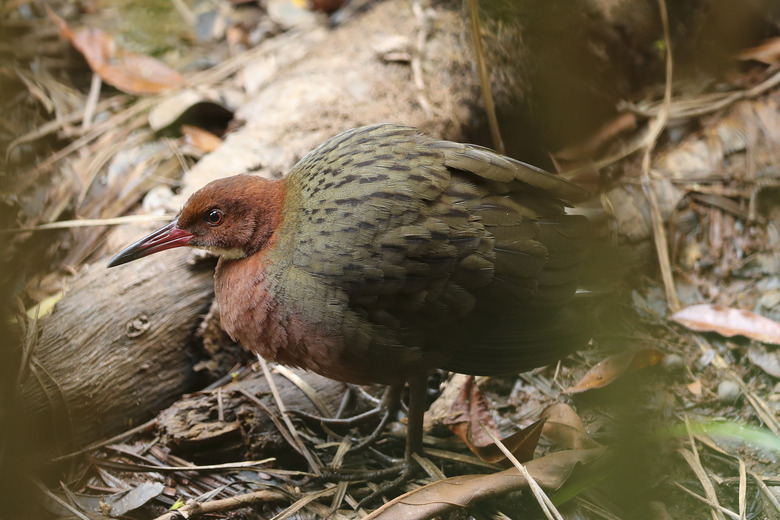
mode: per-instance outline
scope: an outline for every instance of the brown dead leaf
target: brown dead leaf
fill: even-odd
[[[612,142],[618,135],[634,130],[637,125],[637,118],[636,114],[629,112],[623,112],[606,123],[601,127],[591,134],[590,138],[580,143],[566,147],[555,153],[555,158],[558,160],[571,162],[589,160],[598,154],[601,150]]]
[[[501,442],[519,461],[524,462],[532,459],[542,433],[545,422],[543,418],[501,440]],[[501,450],[495,443],[485,446],[475,446],[469,445],[469,448],[483,461],[502,464],[510,464]]]
[[[780,378],[780,353],[776,351],[770,352],[762,345],[758,344],[752,344],[748,350],[748,357],[751,362],[773,377]]]
[[[443,421],[456,436],[460,438],[481,460],[494,463],[506,460],[504,455],[485,430],[489,429],[495,436],[499,437],[495,424],[490,414],[488,404],[475,383],[473,376],[469,376],[465,381],[457,397],[452,403],[449,417]],[[502,440],[503,445],[520,461],[526,461],[531,459],[542,431],[544,419],[542,419]]]
[[[659,364],[664,358],[664,353],[652,348],[628,351],[608,357],[590,369],[576,385],[566,391],[570,394],[581,393],[589,390],[603,387],[613,382],[618,378],[626,373],[630,373],[651,366]]]
[[[750,48],[744,50],[737,55],[737,58],[741,60],[753,60],[772,66],[780,63],[780,37],[776,37],[767,40],[760,45]]]
[[[566,449],[586,449],[599,447],[598,443],[589,437],[580,418],[573,408],[567,404],[563,403],[555,403],[543,411],[542,418],[548,418],[543,427],[542,433],[557,444]]]
[[[702,332],[714,332],[727,337],[738,335],[766,343],[780,345],[780,325],[774,321],[749,311],[736,309],[717,304],[702,304],[688,307],[672,315],[671,319],[691,330]]]
[[[694,395],[698,397],[699,396],[701,396],[702,392],[702,385],[701,381],[697,379],[693,382],[687,385],[688,390]]]
[[[402,518],[406,520],[421,520],[444,514],[457,508],[469,507],[483,500],[500,496],[526,487],[527,483],[516,468],[512,468],[490,475],[467,475],[441,480],[409,492],[391,501],[366,516],[363,520],[386,520]],[[564,484],[578,464],[587,465],[602,457],[605,452],[604,447],[585,450],[570,450],[553,453],[526,463],[525,468],[541,487],[549,491],[556,490]]]
[[[122,91],[136,95],[155,94],[181,87],[185,84],[180,74],[155,58],[127,51],[119,46],[111,35],[97,28],[71,29],[66,22],[46,6],[49,16],[58,26],[61,37],[69,41],[84,57],[93,71],[100,76],[102,80]]]
[[[181,130],[187,141],[188,142],[200,150],[207,153],[215,150],[222,144],[222,140],[217,136],[212,133],[198,127],[190,125],[182,125]]]
[[[450,406],[450,415],[444,422],[454,433],[470,446],[474,444],[482,446],[493,444],[492,439],[483,430],[482,425],[497,435],[497,429],[490,413],[488,404],[475,383],[474,377],[470,376],[465,379],[457,397]]]

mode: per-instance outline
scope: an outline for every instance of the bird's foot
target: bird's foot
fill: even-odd
[[[374,470],[352,470],[338,469],[325,471],[320,478],[332,482],[382,482],[382,484],[359,502],[357,507],[359,508],[369,504],[379,497],[392,493],[414,477],[419,466],[412,461],[394,459],[394,465],[385,468]]]
[[[371,493],[359,501],[356,510],[357,510],[371,503],[375,500],[387,494],[394,493],[407,482],[412,479],[416,472],[418,466],[407,460],[400,465],[390,469],[400,470],[396,478],[388,482],[384,483]]]
[[[324,469],[321,476],[322,479],[329,482],[375,482],[384,480],[395,477],[404,473],[406,464],[405,462],[401,462],[388,467],[373,470],[355,469]]]
[[[383,412],[381,405],[362,413],[349,417],[344,418],[340,417],[334,418],[320,416],[299,410],[289,410],[289,412],[307,421],[314,423],[319,423],[329,427],[355,427],[367,422],[373,418],[380,416]]]
[[[350,427],[358,426],[378,418],[377,424],[369,435],[360,439],[356,439],[356,443],[349,451],[358,452],[373,444],[381,435],[389,422],[393,419],[400,405],[400,395],[403,385],[390,385],[386,390],[381,400],[376,400],[375,408],[354,416],[345,418],[330,418],[318,416],[300,411],[291,411],[305,420],[319,423],[326,429],[328,434],[337,438],[342,437],[334,432],[329,428]]]

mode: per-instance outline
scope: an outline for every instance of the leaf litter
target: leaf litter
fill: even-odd
[[[548,384],[547,392],[554,394],[556,387],[569,387],[568,398],[582,417],[569,404],[559,403],[542,410],[523,410],[526,428],[516,433],[523,460],[536,450],[545,453],[525,465],[536,480],[549,489],[559,489],[576,469],[602,459],[604,450],[587,432],[596,432],[602,439],[616,424],[603,417],[599,397],[588,391],[644,375],[648,367],[663,367],[670,354],[684,358],[682,374],[659,373],[660,383],[632,405],[641,416],[645,404],[664,392],[674,394],[674,416],[682,411],[719,418],[724,426],[746,424],[764,433],[777,415],[777,351],[771,347],[702,336],[696,332],[713,332],[729,338],[739,336],[777,345],[778,289],[777,173],[773,165],[780,136],[776,97],[759,97],[775,88],[777,78],[768,72],[746,89],[672,100],[665,107],[672,119],[698,118],[701,130],[667,128],[669,143],[654,153],[649,181],[658,207],[646,202],[630,175],[639,169],[627,159],[624,165],[625,182],[618,182],[604,197],[621,235],[636,243],[652,236],[654,213],[668,226],[669,257],[675,270],[675,291],[689,307],[670,318],[691,330],[681,330],[664,320],[664,303],[639,327],[631,327],[620,339],[598,338],[606,347],[609,342],[641,347],[605,358],[601,351],[583,353],[573,362],[564,362],[557,372],[537,370],[532,377]],[[745,490],[764,492],[777,486],[758,459],[776,456],[777,451],[770,442],[767,454],[759,456],[749,447],[726,452],[740,463],[725,469],[719,464],[709,438],[713,429],[691,435],[668,474],[653,487],[664,512],[697,512],[733,513],[745,518]],[[105,491],[106,505],[119,497],[135,497],[117,515],[131,511],[130,505],[156,500],[171,506],[176,496],[208,499],[237,491],[247,497],[264,483],[293,490],[296,482],[283,472],[244,471],[239,481],[201,469],[183,470],[159,491],[160,474],[148,468],[146,476],[92,459],[97,476],[86,486]],[[59,18],[60,31],[84,54],[92,70],[114,85],[135,95],[180,88],[182,79],[141,55],[120,50],[109,34],[71,28]],[[462,475],[423,486],[378,509],[371,518],[426,517],[525,487],[523,479],[512,469],[485,475]],[[99,119],[109,116],[109,123],[98,124],[90,134],[78,126],[78,110],[49,78],[25,76],[25,84],[48,109],[63,117],[50,131],[83,138],[69,153],[88,145],[95,152],[113,142],[129,139],[132,131],[148,132],[147,121],[134,115],[161,106],[161,98],[147,98],[128,108],[126,119],[113,119],[106,99],[98,104]],[[473,452],[489,453],[491,444],[480,437],[483,426],[498,434],[490,408],[511,415],[515,407],[494,396],[487,399],[472,381],[454,404],[461,420],[450,426]],[[114,164],[117,170],[136,172],[127,198],[119,204],[87,204],[88,216],[96,218],[125,212],[149,187],[144,181],[166,159],[170,171],[180,158],[152,145],[155,153],[137,152]],[[609,148],[611,138],[637,128],[664,109],[657,96],[626,111],[616,132],[608,124],[592,143],[567,149],[568,155],[597,154]],[[118,153],[88,156],[66,167],[78,178],[79,200],[97,199],[98,174]],[[192,464],[157,445],[164,440],[152,434],[133,454],[102,449],[116,460],[140,457],[153,466],[187,467]],[[741,403],[725,406],[713,399],[718,382],[728,370],[745,396]],[[192,157],[219,148],[221,135],[180,128],[193,142]],[[764,45],[746,50],[740,57],[774,64],[777,41],[770,40]],[[69,256],[69,262],[78,266],[96,250],[100,234]],[[296,506],[327,515],[317,496],[299,497]],[[67,204],[60,199],[39,219],[58,219]],[[637,302],[659,288],[647,279],[636,288]],[[172,115],[156,112],[160,119],[173,122],[197,101],[192,101]],[[687,489],[677,496],[667,481],[685,482]],[[737,439],[749,437],[747,430],[733,429],[730,434]],[[603,496],[584,494],[588,499],[609,507]],[[150,132],[136,142],[139,148],[154,137]],[[111,185],[108,193],[121,193],[125,188]],[[322,432],[306,431],[308,438],[318,439]],[[548,441],[565,448],[549,452]],[[346,492],[345,503],[357,503]]]

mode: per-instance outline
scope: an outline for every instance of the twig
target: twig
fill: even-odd
[[[48,497],[55,502],[82,520],[91,520],[90,518],[80,511],[62,499],[52,492],[42,483],[38,479],[29,479]]]
[[[418,92],[417,98],[418,102],[428,118],[434,117],[430,102],[425,95],[425,84],[423,76],[422,59],[425,49],[425,44],[427,40],[429,32],[429,23],[426,14],[422,8],[420,0],[417,0],[412,3],[412,11],[420,26],[416,39],[415,49],[410,63],[415,87]]]
[[[105,121],[92,127],[87,133],[51,155],[24,173],[20,178],[27,179],[31,182],[37,179],[37,174],[57,163],[60,160],[74,152],[81,149],[86,146],[94,140],[100,137],[107,131],[113,128],[121,127],[128,121],[135,117],[146,113],[156,103],[156,98],[151,97],[139,100],[135,104]],[[23,190],[29,188],[29,184],[23,184],[18,190]]]
[[[315,389],[299,376],[283,365],[277,365],[273,370],[287,379],[301,390],[317,409],[320,414],[324,417],[332,417],[332,415],[328,409],[326,403],[320,398]]]
[[[82,111],[79,110],[47,122],[35,129],[18,137],[9,143],[6,152],[6,161],[12,150],[21,144],[37,140],[62,129],[67,125],[76,123],[83,118]],[[124,95],[118,95],[102,101],[97,104],[96,111],[106,110],[113,106],[121,105],[127,103],[131,96]]]
[[[686,415],[685,420],[686,429],[688,433],[691,450],[679,449],[678,452],[684,458],[696,475],[700,482],[707,496],[707,500],[718,507],[710,511],[714,520],[725,520],[721,512],[716,492],[708,476],[701,463],[694,439],[692,434],[687,416]],[[738,517],[733,511],[731,514]]]
[[[778,513],[780,513],[780,502],[774,494],[768,487],[764,481],[762,477],[751,471],[750,470],[750,474],[756,482],[759,488],[766,499],[774,506]]]
[[[223,401],[222,392],[222,387],[219,387],[217,390],[218,417],[218,421],[224,422],[225,418]]]
[[[303,456],[303,454],[300,447],[289,431],[287,427],[279,416],[259,399],[247,391],[243,388],[239,388],[238,391],[254,403],[265,412],[272,421],[286,442],[297,452]]]
[[[32,369],[31,365],[34,354],[38,346],[38,331],[37,327],[40,309],[40,306],[36,306],[34,317],[28,320],[23,348],[22,359],[20,363],[15,387],[17,395],[14,398],[19,398],[18,393],[20,392],[24,382]],[[26,314],[20,314],[19,320],[23,320]]]
[[[417,453],[413,453],[412,456],[415,460],[430,477],[435,480],[443,480],[448,477],[428,458],[422,456]]]
[[[131,429],[105,440],[100,441],[89,445],[81,449],[52,459],[51,462],[56,462],[68,459],[108,445],[113,444],[137,433],[149,429],[157,423],[157,419],[155,418]]]
[[[739,498],[738,496],[739,504],[739,516],[740,520],[746,520],[746,494],[747,490],[746,475],[746,467],[744,462],[741,458],[738,460],[739,464]]]
[[[666,232],[656,196],[650,178],[651,153],[658,138],[668,122],[671,103],[673,66],[668,20],[665,1],[658,0],[663,29],[666,48],[666,78],[663,104],[648,133],[642,164],[641,186],[650,207],[654,240],[667,300],[667,305],[673,313],[680,309],[680,304],[675,287],[669,254]]]
[[[717,503],[715,503],[708,499],[690,490],[678,482],[673,483],[680,489],[714,509],[713,514],[717,511],[719,513],[724,513],[735,520],[739,520],[739,516],[735,513],[731,511]]]
[[[678,107],[690,102],[689,100],[675,101],[668,103],[663,99],[658,109],[647,110],[643,111],[634,108],[633,111],[647,118],[657,117],[666,105],[669,113],[667,117],[671,120],[698,117],[722,109],[735,102],[740,100],[758,96],[780,84],[780,70],[762,83],[749,89],[724,96],[725,98],[704,108],[684,110]],[[609,166],[631,155],[645,146],[652,133],[651,128],[633,142],[615,154],[590,164],[559,173],[563,178],[572,178],[584,172],[589,172]]]
[[[285,406],[279,393],[276,385],[266,361],[258,354],[258,359],[262,368],[265,377],[283,420],[299,448],[301,453],[306,459],[313,473],[317,475],[321,475],[320,466],[314,457],[309,451],[301,440],[295,427],[289,417]]]
[[[606,510],[602,507],[594,503],[589,501],[582,497],[576,497],[577,504],[583,509],[587,511],[591,512],[607,520],[622,520],[613,514]],[[658,518],[661,520],[659,517],[655,516],[652,518]]]
[[[45,395],[50,406],[50,410],[56,410],[55,401],[52,394],[44,381],[42,374],[49,380],[56,390],[57,396],[62,404],[64,409],[61,417],[54,418],[53,433],[58,447],[61,451],[65,451],[66,444],[69,450],[72,443],[74,428],[70,406],[62,387],[47,368],[39,362],[37,358],[33,356],[30,362],[30,369]],[[64,423],[67,430],[63,437],[61,430],[58,426],[60,422]]]
[[[491,132],[493,143],[495,150],[502,154],[506,153],[498,124],[492,92],[489,75],[483,49],[477,0],[468,0],[469,11],[471,26],[471,33],[479,74],[480,83],[485,105],[486,113]]]
[[[139,222],[167,221],[171,220],[176,216],[173,214],[165,214],[163,215],[134,215],[111,218],[99,219],[82,219],[58,221],[43,224],[35,226],[11,229],[0,229],[0,234],[5,233],[18,233],[49,230],[60,229],[66,229],[84,227],[93,227],[111,225],[116,225]]]
[[[169,511],[154,520],[175,520],[192,518],[203,515],[229,511],[242,507],[248,506],[260,502],[272,502],[285,500],[289,497],[280,491],[266,490],[260,490],[254,492],[202,503],[189,503],[173,511]]]
[[[780,436],[780,424],[774,414],[764,401],[757,396],[754,392],[750,390],[741,378],[734,371],[729,369],[728,372],[731,377],[738,385],[747,399],[766,426],[776,435]]]
[[[670,120],[700,117],[725,108],[732,104],[742,100],[759,96],[780,84],[780,69],[759,84],[747,89],[726,93],[716,93],[709,95],[707,99],[703,101],[696,99],[685,99],[676,101],[672,104],[670,112]],[[654,106],[642,109],[633,105],[626,106],[632,112],[644,117],[655,117],[658,109]]]
[[[545,515],[550,520],[563,520],[562,516],[553,503],[524,466],[504,445],[498,437],[480,422],[480,425],[507,458],[519,471],[528,483],[530,489],[534,495]]]
[[[161,472],[204,471],[211,471],[232,470],[250,468],[255,468],[261,465],[267,464],[276,460],[275,458],[270,458],[254,461],[247,461],[217,464],[196,466],[197,465],[185,466],[175,466],[144,464],[117,462],[92,458],[92,462],[96,465],[107,468],[115,469],[128,472]],[[294,473],[299,474],[299,472]]]
[[[85,131],[91,126],[92,122],[99,98],[102,85],[102,81],[100,77],[97,73],[93,73],[92,76],[89,94],[86,100],[82,121],[82,126]]]
[[[306,506],[318,499],[329,496],[338,490],[337,485],[320,491],[308,494],[299,499],[289,507],[272,518],[271,520],[283,520],[291,516]]]

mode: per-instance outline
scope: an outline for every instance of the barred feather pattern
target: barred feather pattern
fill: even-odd
[[[411,128],[385,124],[355,129],[335,137],[304,157],[284,180],[286,189],[281,221],[271,246],[256,261],[257,289],[265,292],[263,308],[232,324],[232,333],[266,357],[311,369],[329,377],[357,382],[395,382],[415,371],[439,367],[470,374],[489,375],[523,371],[557,360],[588,341],[582,322],[567,306],[574,293],[589,234],[588,221],[565,213],[564,205],[586,196],[580,188],[556,176],[480,147],[432,139]],[[255,338],[239,329],[248,328],[253,319],[266,331]],[[220,266],[224,285],[231,278],[229,260]]]

